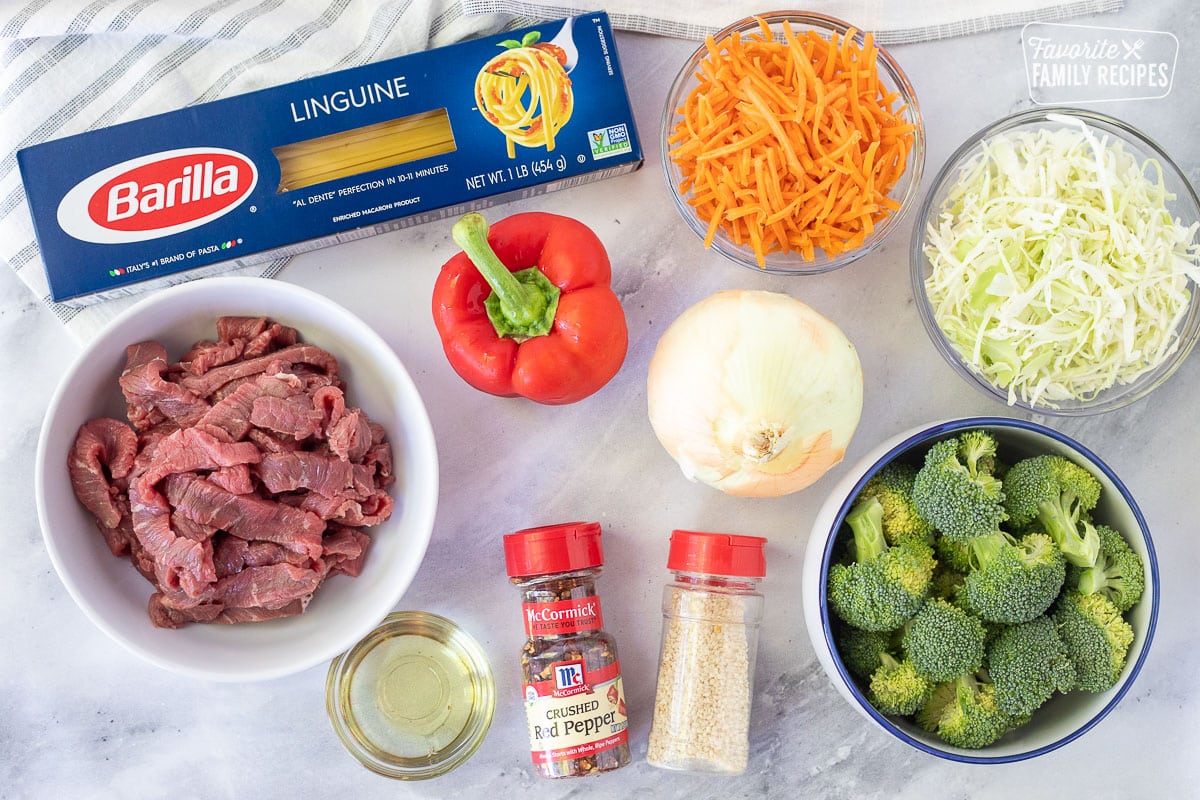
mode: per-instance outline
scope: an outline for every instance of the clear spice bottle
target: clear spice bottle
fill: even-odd
[[[676,530],[671,535],[668,564],[674,579],[664,587],[662,639],[653,719],[649,739],[647,761],[657,767],[674,770],[737,775],[745,771],[749,755],[749,730],[754,670],[763,602],[757,583],[765,576],[764,537]]]
[[[504,537],[506,568],[511,580],[522,591],[522,613],[528,639],[521,652],[525,704],[534,770],[544,777],[570,777],[591,775],[619,768],[630,762],[625,699],[616,644],[603,627],[601,605],[594,585],[603,563],[599,523],[573,522],[522,530]]]

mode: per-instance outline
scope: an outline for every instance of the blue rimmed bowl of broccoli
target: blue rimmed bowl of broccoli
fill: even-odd
[[[937,423],[901,433],[874,449],[839,482],[816,518],[805,561],[803,595],[806,621],[817,655],[839,692],[867,718],[908,744],[933,755],[964,762],[1001,763],[1026,759],[1060,748],[1098,724],[1125,696],[1144,662],[1154,634],[1159,600],[1157,561],[1148,527],[1129,490],[1101,459],[1076,440],[1035,422],[999,417],[975,417]]]

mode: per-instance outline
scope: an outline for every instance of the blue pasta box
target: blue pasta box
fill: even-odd
[[[608,17],[597,12],[438,48],[202,104],[34,145],[17,152],[20,170],[54,302],[78,306],[342,242],[630,172],[644,161]]]

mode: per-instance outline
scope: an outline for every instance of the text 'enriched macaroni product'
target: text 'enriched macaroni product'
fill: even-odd
[[[47,142],[21,150],[18,159],[53,300],[76,306],[449,216],[633,171],[642,164],[642,155],[607,15],[593,13],[412,54]]]

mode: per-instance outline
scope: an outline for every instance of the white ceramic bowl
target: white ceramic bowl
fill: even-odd
[[[426,410],[408,373],[385,341],[351,312],[314,292],[279,281],[235,276],[195,280],[149,296],[112,321],[80,354],[61,380],[48,407],[37,451],[35,491],[42,532],[50,559],[71,596],[94,623],[130,651],[163,668],[199,678],[222,681],[248,681],[275,678],[328,661],[374,628],[397,605],[422,561],[432,529],[438,494],[437,451]],[[392,446],[397,481],[390,490],[397,503],[391,519],[369,530],[373,540],[360,576],[334,575],[321,584],[304,614],[268,622],[227,625],[192,624],[173,630],[153,627],[146,610],[153,589],[128,560],[111,555],[89,512],[75,499],[67,469],[67,456],[80,424],[100,415],[123,419],[125,406],[117,381],[125,362],[125,346],[149,339],[161,341],[174,361],[196,340],[215,337],[215,320],[222,315],[264,315],[297,328],[304,341],[323,347],[338,358],[347,386],[347,399],[384,427]]]
[[[1150,534],[1141,512],[1124,484],[1098,456],[1076,441],[1052,429],[1028,421],[994,416],[950,420],[907,430],[881,443],[863,458],[838,483],[818,513],[809,539],[803,573],[802,591],[806,625],[818,658],[839,693],[874,725],[919,750],[954,761],[978,763],[1003,763],[1028,759],[1062,747],[1088,731],[1114,709],[1136,678],[1148,653],[1156,625],[1159,600],[1158,566]],[[886,463],[924,453],[931,443],[970,428],[987,428],[997,437],[1002,456],[1009,464],[1021,458],[1044,453],[1057,453],[1086,466],[1102,483],[1101,500],[1094,512],[1095,519],[1119,530],[1145,562],[1146,588],[1142,600],[1125,615],[1136,633],[1119,683],[1106,692],[1093,694],[1078,691],[1052,697],[1029,721],[991,746],[977,750],[959,749],[901,718],[881,714],[868,703],[862,687],[837,654],[826,601],[828,569],[833,558],[835,540],[853,500],[866,482]]]

